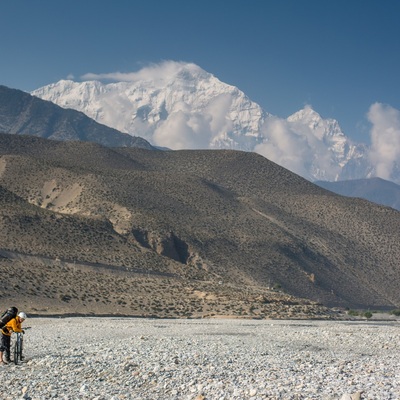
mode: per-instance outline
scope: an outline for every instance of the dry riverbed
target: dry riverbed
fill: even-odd
[[[392,400],[400,398],[400,376],[399,361],[400,321],[314,321],[210,319],[194,320],[139,319],[121,318],[80,318],[29,318],[25,324],[32,327],[25,334],[26,362],[20,365],[11,364],[0,368],[3,386],[1,399],[90,399],[94,400],[145,399],[231,400],[248,399],[320,399],[327,400],[351,398]]]

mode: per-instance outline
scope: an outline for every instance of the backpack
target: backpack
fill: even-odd
[[[16,317],[18,313],[18,309],[15,307],[10,307],[1,315],[0,320],[0,329],[1,329],[12,319]]]

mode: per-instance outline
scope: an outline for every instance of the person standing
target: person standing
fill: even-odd
[[[27,317],[24,312],[20,312],[16,317],[12,319],[2,328],[1,333],[0,356],[0,365],[8,364],[11,361],[10,358],[11,336],[12,332],[19,332],[24,333],[24,330],[22,328],[22,323]],[[5,352],[5,360],[2,359]]]

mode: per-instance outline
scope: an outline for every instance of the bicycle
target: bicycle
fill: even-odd
[[[17,365],[21,360],[22,362],[24,358],[22,353],[23,351],[23,336],[24,332],[13,332],[16,334],[16,339],[14,345],[13,351],[14,355],[14,363]],[[29,327],[25,328],[24,327],[24,331],[27,329],[29,329]]]

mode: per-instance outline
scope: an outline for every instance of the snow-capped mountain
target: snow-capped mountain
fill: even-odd
[[[169,63],[169,68],[154,69],[152,74],[129,81],[105,84],[98,81],[75,82],[63,80],[36,90],[32,94],[43,99],[51,101],[65,108],[72,108],[83,112],[95,120],[123,132],[146,138],[153,144],[173,149],[194,148],[226,148],[252,150],[262,139],[259,132],[264,120],[269,114],[263,111],[259,105],[253,102],[242,92],[235,87],[223,83],[194,64]]]
[[[194,64],[169,61],[154,67],[144,69],[136,73],[122,75],[122,81],[105,84],[97,80],[78,82],[63,80],[35,90],[32,94],[43,99],[51,101],[62,107],[81,111],[98,122],[130,134],[143,137],[153,145],[175,149],[233,149],[257,152],[288,169],[310,180],[324,180],[331,181],[369,177],[373,169],[368,162],[368,150],[366,146],[354,143],[343,134],[337,121],[323,118],[308,106],[285,119],[271,115],[251,100],[236,87],[226,84]]]
[[[354,179],[360,176],[369,177],[372,172],[372,168],[369,164],[368,155],[368,149],[366,145],[352,142],[342,131],[338,122],[334,119],[324,119],[315,111],[308,106],[303,109],[286,118],[292,130],[303,137],[307,138],[309,144],[314,142],[311,148],[314,152],[313,159],[309,169],[312,179],[321,179],[332,181]]]

